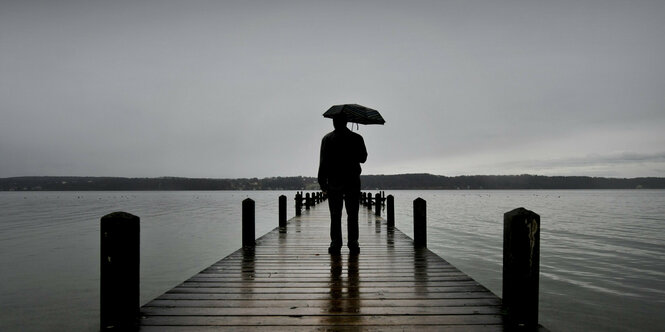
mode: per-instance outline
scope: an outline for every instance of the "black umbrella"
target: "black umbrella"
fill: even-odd
[[[385,121],[378,111],[356,104],[344,104],[342,105],[334,105],[323,114],[324,117],[333,118],[339,115],[343,114],[348,122],[363,124],[384,124]]]

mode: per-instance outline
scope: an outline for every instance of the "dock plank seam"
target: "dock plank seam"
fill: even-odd
[[[256,246],[253,250],[239,249],[141,307],[140,330],[193,330],[197,331],[218,330],[331,330],[339,331],[364,330],[397,331],[417,328],[422,331],[435,330],[466,331],[503,331],[504,320],[501,310],[501,300],[486,288],[428,249],[414,247],[413,240],[396,228],[388,228],[384,219],[361,209],[359,223],[361,251],[359,255],[349,255],[347,250],[334,257],[327,253],[329,238],[329,213],[326,206],[315,206],[288,220],[284,228],[278,227],[256,239]]]

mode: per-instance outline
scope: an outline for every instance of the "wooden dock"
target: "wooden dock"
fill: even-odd
[[[504,320],[501,310],[501,300],[487,289],[426,248],[414,248],[413,240],[397,229],[387,227],[385,220],[361,206],[359,223],[361,251],[359,255],[350,255],[345,247],[340,255],[328,255],[327,250],[329,242],[329,214],[327,204],[321,204],[288,221],[286,228],[276,228],[258,239],[254,250],[240,249],[152,301],[141,307],[140,329],[147,331],[210,331],[215,330],[306,331],[504,331]]]

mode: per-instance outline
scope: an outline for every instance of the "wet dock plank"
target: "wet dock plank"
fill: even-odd
[[[142,307],[141,331],[216,331],[220,330],[297,331],[325,330],[344,331],[399,331],[416,329],[422,331],[503,331],[503,322],[499,298],[440,257],[428,250],[414,248],[412,240],[398,229],[388,230],[384,220],[361,208],[360,215],[360,235],[361,253],[356,256],[343,249],[342,255],[332,256],[327,253],[329,238],[329,214],[325,204],[303,212],[302,216],[290,219],[285,231],[277,228],[258,239],[254,252],[238,250]]]

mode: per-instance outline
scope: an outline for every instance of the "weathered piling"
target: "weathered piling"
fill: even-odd
[[[415,199],[413,203],[414,232],[414,245],[417,247],[427,247],[426,224],[426,201],[420,197]]]
[[[375,215],[377,216],[381,216],[381,206],[382,208],[381,199],[381,194],[377,192],[375,195],[375,203],[376,201],[375,208]]]
[[[302,203],[302,194],[298,192],[297,192],[295,196],[295,214],[296,216],[300,216],[301,215]]]
[[[395,224],[394,215],[394,196],[392,195],[388,195],[387,198],[387,225],[389,228],[393,228]]]
[[[520,207],[504,214],[503,274],[503,304],[510,326],[534,331],[538,325],[539,262],[540,215]]]
[[[140,306],[139,298],[140,288],[139,270],[140,264],[140,217],[124,212],[117,212],[101,217],[101,232],[100,251],[101,255],[100,274],[100,330],[113,329],[123,330],[130,329],[136,325],[139,314]]]
[[[284,195],[280,195],[278,199],[279,209],[279,224],[278,222],[279,227],[286,227],[287,216],[286,209],[287,197]]]
[[[248,198],[242,201],[242,244],[243,248],[248,249],[254,248],[255,244],[255,204],[254,200]]]
[[[323,202],[328,197],[321,192],[316,192],[306,193],[303,197],[303,192],[297,192],[294,199],[295,201],[295,216],[301,216],[301,212],[304,204],[306,210],[308,210],[312,207],[319,203]]]

